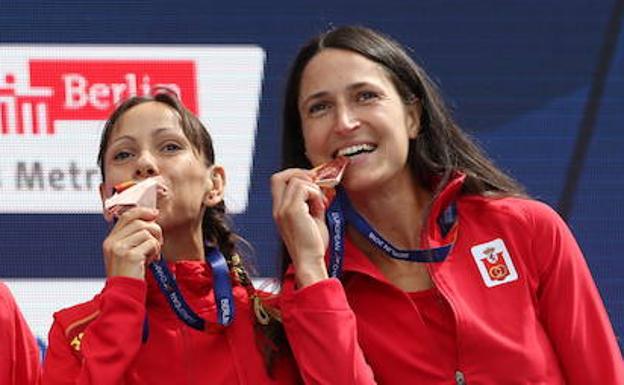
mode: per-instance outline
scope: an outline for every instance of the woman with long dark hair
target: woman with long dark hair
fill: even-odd
[[[432,81],[396,41],[376,31],[360,27],[340,27],[321,34],[303,46],[296,57],[287,84],[284,109],[283,170],[272,177],[273,213],[286,249],[282,307],[285,330],[305,381],[309,383],[338,384],[550,384],[624,384],[622,358],[609,319],[582,254],[567,226],[549,206],[529,198],[519,184],[495,166],[455,122]],[[316,166],[348,158],[342,181],[331,203],[316,182]],[[314,365],[307,364],[307,355],[317,358]]]

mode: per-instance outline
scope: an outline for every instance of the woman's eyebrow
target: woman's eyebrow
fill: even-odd
[[[303,105],[307,104],[310,100],[312,100],[324,97],[328,95],[330,93],[327,91],[319,91],[307,96],[303,99],[302,100],[300,104]]]
[[[121,136],[116,138],[112,141],[111,141],[110,145],[113,145],[119,142],[125,141],[136,142],[136,139],[133,137],[129,135],[123,135]]]
[[[327,91],[318,91],[307,96],[302,100],[301,104],[304,105],[311,100],[324,97],[330,93]],[[360,81],[347,85],[347,90],[351,91],[369,86],[375,86],[375,84],[367,81]]]

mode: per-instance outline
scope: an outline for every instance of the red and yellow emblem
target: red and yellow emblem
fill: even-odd
[[[505,279],[510,273],[505,261],[503,257],[503,251],[497,251],[493,248],[488,248],[483,252],[487,257],[480,260],[485,266],[487,272],[492,280],[500,281]]]
[[[483,281],[487,287],[493,287],[518,280],[518,272],[517,272],[510,254],[503,240],[499,238],[488,242],[471,247],[471,251],[479,272]]]

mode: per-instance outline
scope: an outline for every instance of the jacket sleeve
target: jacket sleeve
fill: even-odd
[[[112,385],[123,384],[125,376],[140,348],[145,312],[146,283],[141,280],[123,277],[108,278],[104,290],[97,298],[93,307],[72,312],[61,311],[56,313],[54,323],[49,334],[49,346],[44,363],[43,385],[51,385],[71,384],[76,385],[92,385],[103,384]]]
[[[620,350],[602,300],[580,249],[567,226],[555,212],[545,205],[539,204],[530,216],[533,228],[532,255],[539,260],[539,281],[537,295],[538,313],[553,344],[559,359],[568,385],[600,384],[605,385],[624,385],[624,366]]]
[[[17,384],[32,385],[39,384],[41,379],[41,370],[39,352],[36,342],[24,318],[8,288],[0,282],[0,383],[5,384]]]
[[[283,283],[282,300],[282,312],[283,322],[287,337],[304,383],[308,385],[342,384],[365,385],[376,384],[371,368],[367,363],[358,342],[356,322],[355,316],[348,304],[342,284],[336,279],[327,279],[298,290],[294,290],[294,276],[288,275]]]

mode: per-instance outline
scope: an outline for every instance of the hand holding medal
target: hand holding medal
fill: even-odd
[[[329,240],[329,234],[325,219],[325,210],[335,195],[335,188],[339,183],[349,162],[347,157],[338,157],[311,170],[291,169],[275,174],[272,178],[273,206],[273,214],[280,232],[294,264],[298,282],[301,287],[309,285],[328,277],[324,256]]]
[[[116,185],[113,191],[113,195],[104,201],[104,217],[110,221],[115,220],[115,225],[104,242],[103,247],[108,276],[126,276],[135,278],[144,279],[145,273],[145,264],[158,259],[163,241],[162,231],[160,227],[155,221],[157,217],[156,203],[158,186],[163,184],[156,178],[149,178],[140,182],[130,181]]]

